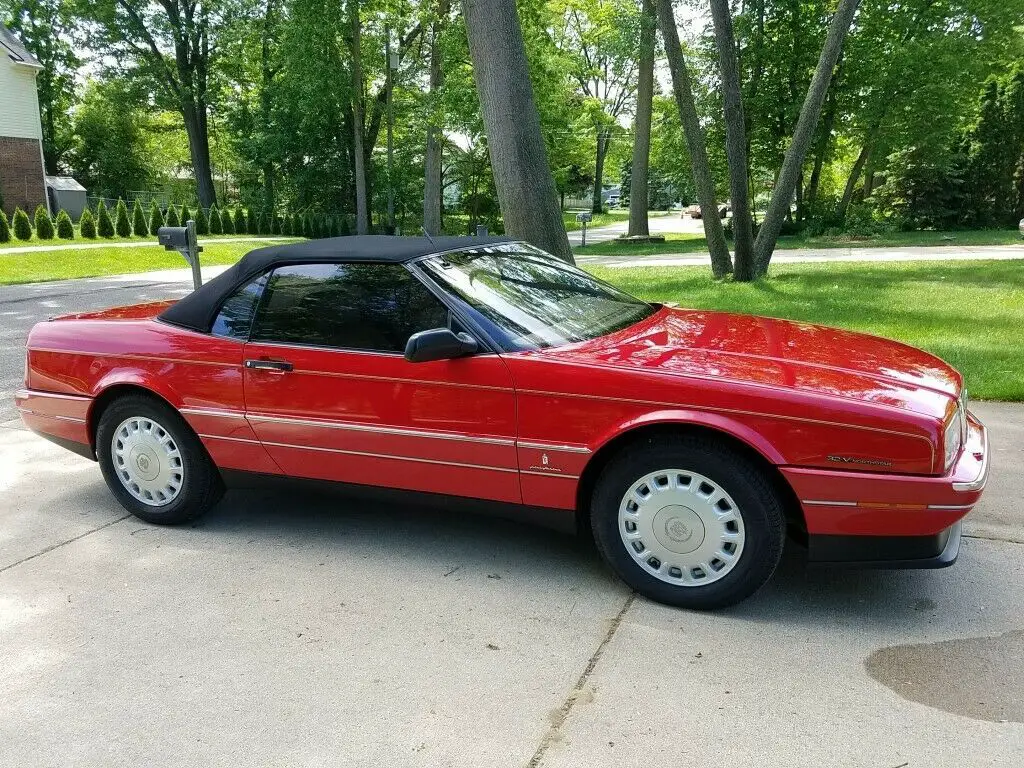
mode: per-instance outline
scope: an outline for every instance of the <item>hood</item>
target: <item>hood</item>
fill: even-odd
[[[883,338],[811,324],[764,317],[718,312],[662,308],[645,321],[611,335],[550,351],[577,362],[607,366],[641,368],[668,374],[699,376],[785,388],[881,404],[941,417],[949,406],[949,399],[958,397],[963,383],[959,373],[941,360],[917,348]]]

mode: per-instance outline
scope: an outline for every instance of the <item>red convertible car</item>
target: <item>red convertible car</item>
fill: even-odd
[[[138,305],[59,318],[36,325],[28,340],[25,386],[15,397],[26,425],[57,443],[98,462],[111,492],[130,512],[152,523],[182,523],[214,506],[227,486],[253,474],[329,481],[481,500],[559,528],[591,530],[600,552],[625,583],[655,600],[686,607],[711,608],[738,602],[765,584],[778,564],[787,531],[807,548],[809,561],[893,567],[942,567],[958,555],[961,519],[978,502],[989,472],[985,427],[967,409],[961,375],[941,360],[909,346],[860,334],[768,318],[679,309],[643,302],[527,244],[500,239],[355,237],[322,240],[258,249],[181,301]]]

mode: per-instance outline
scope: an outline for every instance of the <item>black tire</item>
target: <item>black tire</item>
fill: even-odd
[[[695,609],[717,609],[740,602],[761,588],[773,574],[781,558],[786,528],[782,501],[763,469],[736,451],[712,438],[684,434],[671,437],[653,437],[629,445],[609,462],[596,482],[591,503],[591,524],[597,548],[615,573],[637,592],[655,601],[674,606]],[[627,491],[644,476],[664,469],[678,469],[699,473],[720,486],[737,504],[744,531],[744,542],[737,561],[724,576],[707,584],[694,586],[669,583],[647,572],[628,551],[619,530],[619,507]]]
[[[129,394],[112,401],[101,414],[96,433],[96,447],[98,460],[108,488],[123,507],[137,517],[151,523],[169,525],[179,524],[192,520],[204,513],[218,502],[223,494],[224,486],[219,473],[196,434],[176,411],[161,400],[141,394]],[[112,454],[112,441],[115,432],[124,421],[133,417],[153,419],[170,435],[177,447],[181,457],[182,476],[180,489],[174,499],[163,506],[153,506],[138,499],[127,490],[118,475]]]

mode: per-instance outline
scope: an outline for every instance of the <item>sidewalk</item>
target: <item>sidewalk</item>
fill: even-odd
[[[921,261],[1024,260],[1024,245],[1016,246],[962,246],[858,247],[811,249],[778,249],[773,256],[771,264],[839,262],[896,262]],[[576,262],[581,265],[593,265],[614,268],[690,266],[709,265],[710,255],[704,251],[677,255],[668,254],[640,256],[576,255]]]

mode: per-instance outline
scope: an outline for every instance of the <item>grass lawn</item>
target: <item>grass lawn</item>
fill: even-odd
[[[621,209],[617,208],[595,215],[592,221],[588,223],[588,229],[626,221],[630,218],[628,209]],[[566,231],[580,230],[581,224],[575,218],[578,211],[563,211],[563,221]],[[669,215],[669,211],[648,211],[648,218],[657,218]]]
[[[187,264],[177,252],[169,252],[160,247],[109,247],[105,248],[60,250],[37,252],[0,254],[0,284],[13,284],[99,276],[164,269],[187,268]],[[232,264],[250,250],[260,247],[263,243],[247,242],[207,244],[200,256],[202,265]]]
[[[777,249],[807,249],[865,247],[952,246],[1003,245],[1023,245],[1024,239],[1017,230],[945,231],[899,232],[865,238],[856,238],[848,236],[812,237],[803,235],[779,237]],[[578,254],[610,255],[619,256],[675,254],[698,252],[707,250],[705,239],[702,233],[667,234],[665,243],[635,245],[607,242],[575,249]]]
[[[684,307],[729,310],[817,323],[885,336],[928,350],[958,368],[964,375],[971,398],[1024,402],[1024,261],[977,261],[973,262],[912,262],[873,264],[790,264],[773,266],[768,280],[745,284],[713,281],[708,267],[642,268],[619,269],[592,267],[590,271],[636,295],[649,300],[675,302]]]

